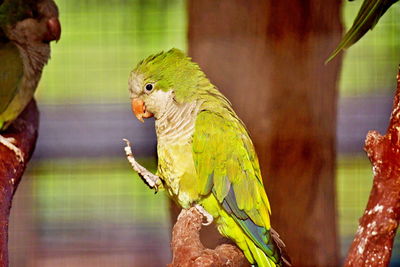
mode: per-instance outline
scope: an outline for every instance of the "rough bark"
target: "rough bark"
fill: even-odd
[[[359,226],[356,235],[350,248],[345,262],[345,266],[388,266],[391,256],[394,238],[400,221],[400,69],[397,78],[397,90],[395,95],[393,108],[387,133],[383,136],[376,131],[370,131],[367,135],[365,145],[365,150],[373,167],[374,178],[373,185],[365,211],[359,222]]]
[[[1,133],[4,137],[13,137],[16,141],[17,148],[20,148],[24,156],[24,162],[22,163],[18,161],[13,151],[10,150],[2,145],[0,145],[0,266],[8,266],[8,251],[7,247],[8,239],[8,225],[13,196],[17,188],[29,160],[34,150],[38,133],[39,115],[35,101],[33,99],[31,102],[19,117],[6,131]]]
[[[234,245],[228,244],[223,244],[213,249],[204,248],[200,240],[200,230],[202,226],[203,215],[198,212],[196,208],[192,208],[188,210],[183,209],[178,217],[178,220],[173,228],[171,245],[173,256],[172,263],[167,266],[172,267],[221,267],[223,266],[238,267],[250,266],[240,249]]]
[[[341,1],[331,0],[324,1],[314,0],[251,1],[241,0],[190,0],[189,5],[189,53],[205,72],[210,79],[232,102],[235,110],[244,121],[250,132],[258,154],[266,188],[272,207],[272,224],[287,245],[288,253],[295,266],[338,266],[338,246],[336,224],[335,191],[335,151],[337,83],[341,59],[337,58],[328,65],[323,63],[339,41],[341,33],[340,16]]]

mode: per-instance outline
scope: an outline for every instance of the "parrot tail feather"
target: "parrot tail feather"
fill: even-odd
[[[286,250],[286,246],[285,244],[280,237],[280,236],[277,231],[276,231],[272,228],[270,228],[270,231],[272,238],[275,242],[280,251],[281,258],[285,265],[286,266],[292,266],[290,258],[287,253]]]
[[[250,239],[246,237],[246,242],[249,250],[251,254],[253,259],[254,259],[255,263],[253,263],[253,266],[260,267],[275,267],[277,266],[260,248],[256,246],[254,242]]]

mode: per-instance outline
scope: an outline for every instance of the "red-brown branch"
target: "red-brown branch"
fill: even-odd
[[[235,267],[250,266],[240,249],[234,245],[228,244],[223,244],[214,249],[205,248],[200,241],[200,236],[199,232],[202,225],[203,216],[198,212],[196,208],[192,208],[188,210],[182,210],[176,223],[173,228],[171,245],[173,256],[172,263],[167,266],[172,267],[219,267],[226,266]]]
[[[20,163],[14,152],[2,145],[0,145],[0,266],[8,266],[8,251],[7,247],[8,237],[8,227],[10,211],[13,196],[24,172],[26,165],[30,158],[34,150],[37,138],[39,119],[39,113],[35,102],[33,99],[30,103],[19,117],[6,131],[1,133],[4,137],[11,137],[15,138],[17,147],[20,148],[24,156],[24,163]]]
[[[367,136],[365,144],[365,149],[373,167],[374,177],[373,185],[365,212],[359,222],[359,226],[345,262],[345,266],[387,266],[390,261],[394,239],[399,222],[400,216],[400,69],[397,78],[397,89],[394,101],[393,109],[387,133],[383,136],[376,131],[370,131]]]

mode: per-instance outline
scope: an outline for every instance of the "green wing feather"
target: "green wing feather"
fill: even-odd
[[[4,44],[0,43],[0,101],[0,114],[4,113],[18,91],[19,86],[23,76],[23,64],[17,48],[14,44],[9,42]]]
[[[349,47],[358,41],[362,37],[366,34],[368,30],[372,30],[379,20],[389,8],[389,7],[399,0],[364,0],[364,1],[351,27],[342,39],[337,47],[327,60],[326,62],[328,62],[334,58],[340,51]]]
[[[204,185],[213,185],[209,188],[204,187],[199,189],[204,193],[212,192],[225,210],[264,253],[276,263],[280,263],[279,249],[270,235],[270,206],[263,185],[257,157],[251,140],[244,126],[231,109],[220,110],[218,106],[212,111],[204,110],[198,114],[193,139],[193,148],[195,165],[199,180],[204,181]]]

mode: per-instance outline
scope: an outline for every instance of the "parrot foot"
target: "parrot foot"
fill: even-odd
[[[7,138],[1,135],[0,136],[0,143],[7,147],[8,149],[12,150],[15,154],[19,162],[22,163],[24,162],[23,154],[21,150],[15,145],[16,141],[14,138]]]
[[[213,221],[213,216],[209,213],[208,213],[201,205],[197,204],[196,203],[194,207],[206,218],[206,222],[202,223],[202,225],[206,226],[210,225]]]
[[[131,146],[129,140],[125,139],[122,139],[126,142],[125,151],[127,158],[131,165],[134,170],[143,178],[150,188],[154,188],[157,193],[159,185],[162,185],[161,179],[156,175],[155,175],[149,171],[137,162],[134,157],[132,151]]]

